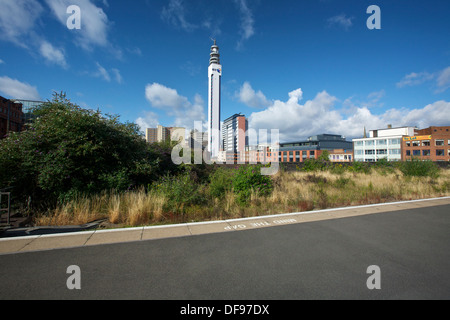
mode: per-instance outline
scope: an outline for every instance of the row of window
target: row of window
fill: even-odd
[[[369,146],[374,146],[376,140],[376,145],[387,145],[388,142],[390,146],[391,145],[397,145],[401,144],[401,139],[399,138],[394,138],[390,139],[385,139],[373,140],[359,141],[355,141],[355,143],[354,143],[356,147]]]
[[[431,150],[427,149],[428,150],[406,150],[406,156],[431,156]],[[437,149],[435,150],[436,156],[445,156],[445,149]],[[450,149],[448,149],[448,156],[450,156]]]
[[[19,118],[21,115],[22,114],[12,111],[10,111],[10,116],[13,117]],[[4,113],[6,114],[8,110],[7,108],[0,107],[0,113]]]
[[[375,149],[371,149],[367,150],[355,150],[355,155],[361,155],[365,154],[366,155],[376,155],[374,154],[383,155],[388,155],[386,154],[395,155],[400,155],[401,153],[401,149],[381,149],[373,150]]]
[[[409,147],[431,146],[431,144],[430,140],[423,140],[421,141],[406,141],[406,146]],[[445,140],[443,139],[436,139],[434,145],[437,146],[444,146],[445,144]],[[450,145],[450,139],[448,140],[447,141],[447,145]]]

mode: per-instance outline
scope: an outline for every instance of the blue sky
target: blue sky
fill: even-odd
[[[218,40],[223,68],[222,87],[222,120],[239,111],[247,116],[252,129],[280,129],[280,141],[291,141],[322,133],[342,134],[349,138],[361,136],[364,128],[371,129],[408,125],[421,128],[433,125],[450,125],[450,2],[443,0],[420,1],[402,0],[391,1],[379,0],[213,0],[136,0],[132,1],[108,0],[0,0],[0,95],[9,98],[50,100],[53,91],[64,91],[72,101],[84,107],[120,115],[122,121],[136,122],[143,128],[156,125],[193,127],[195,121],[207,122],[207,70],[212,36]],[[70,5],[79,5],[81,12],[81,29],[68,30],[66,21],[71,16],[65,12]],[[370,15],[365,10],[373,3],[381,9],[381,29],[367,29],[366,22]]]

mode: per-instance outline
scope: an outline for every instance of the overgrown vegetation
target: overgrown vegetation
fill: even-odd
[[[326,155],[317,160],[309,159],[295,171],[280,170],[275,176],[261,176],[261,166],[254,165],[228,166],[206,165],[174,165],[170,159],[172,145],[168,144],[147,144],[142,138],[135,124],[120,124],[117,117],[101,114],[97,111],[85,110],[73,104],[62,94],[56,94],[53,100],[34,110],[38,117],[25,132],[12,134],[0,142],[0,188],[11,187],[17,204],[25,204],[31,196],[33,220],[36,225],[57,225],[82,224],[96,219],[105,218],[112,224],[120,226],[132,226],[221,219],[263,215],[345,206],[450,195],[450,169],[440,169],[434,163],[416,160],[396,163],[381,161],[375,164],[357,162],[346,164],[332,164]]]

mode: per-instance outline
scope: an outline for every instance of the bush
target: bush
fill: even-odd
[[[165,158],[151,148],[142,137],[136,123],[120,123],[117,116],[104,115],[97,111],[83,109],[71,103],[62,92],[54,95],[53,99],[32,110],[36,117],[24,132],[12,134],[0,141],[0,188],[13,187],[12,191],[17,200],[25,201],[31,195],[33,205],[42,206],[56,205],[58,199],[67,200],[76,195],[97,193],[107,189],[126,190],[132,186],[151,183],[164,171],[164,166],[171,166]]]
[[[302,171],[310,172],[315,171],[322,171],[327,170],[330,166],[331,165],[329,160],[319,159],[306,159],[303,164]]]
[[[222,198],[226,192],[232,190],[233,180],[233,171],[229,170],[219,167],[210,176],[209,191],[212,196],[216,198]]]
[[[270,195],[273,189],[272,179],[268,176],[261,175],[261,166],[259,165],[257,166],[240,166],[233,179],[233,188],[234,192],[237,196],[237,202],[241,204],[247,204],[253,191],[260,196],[265,196]]]
[[[399,163],[399,168],[402,173],[406,176],[426,176],[436,178],[439,174],[439,167],[434,163],[428,160],[424,161],[417,159],[413,158],[412,160]]]
[[[348,170],[354,172],[358,173],[362,173],[369,174],[371,170],[370,164],[365,162],[355,161],[352,165],[348,167]]]
[[[152,188],[153,191],[163,196],[167,199],[167,202],[164,209],[168,211],[178,212],[183,213],[186,207],[197,204],[201,204],[204,200],[197,184],[192,182],[192,180],[188,171],[187,171],[177,176],[173,176],[167,175],[161,178],[157,181],[153,183]]]

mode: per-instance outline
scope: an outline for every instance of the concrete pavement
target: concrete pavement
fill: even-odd
[[[87,246],[145,240],[192,236],[203,234],[246,230],[279,226],[284,225],[365,215],[384,212],[450,204],[450,197],[440,197],[442,198],[425,199],[349,207],[292,213],[237,219],[170,225],[104,230],[94,230],[77,232],[37,235],[8,238],[0,238],[0,254],[7,254]]]

